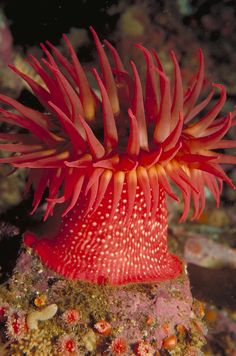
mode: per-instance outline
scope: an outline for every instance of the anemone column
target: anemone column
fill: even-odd
[[[109,190],[97,209],[83,217],[88,202],[85,196],[81,196],[74,209],[65,216],[62,220],[60,232],[53,240],[43,239],[38,239],[29,233],[25,235],[25,244],[34,248],[46,265],[68,278],[84,280],[96,283],[109,283],[113,285],[135,282],[161,281],[176,277],[181,271],[181,263],[176,256],[170,254],[167,250],[167,211],[165,203],[164,192],[160,191],[158,208],[155,213],[147,212],[143,191],[137,187],[132,216],[128,217],[127,190],[123,188],[121,199],[111,219],[112,201],[113,190]]]

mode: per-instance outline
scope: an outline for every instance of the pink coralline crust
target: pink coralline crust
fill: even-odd
[[[145,340],[149,342],[155,341],[157,348],[160,349],[165,338],[175,334],[177,325],[183,325],[188,331],[190,327],[190,318],[193,300],[188,279],[186,275],[181,280],[175,279],[156,284],[152,284],[152,289],[145,293],[138,291],[121,290],[116,288],[109,296],[109,309],[112,316],[112,327],[116,330],[121,330],[120,336],[127,340],[131,344],[135,344],[139,340]],[[151,325],[146,322],[150,316],[154,319]],[[124,311],[121,314],[120,310]]]
[[[236,147],[236,141],[223,139],[229,128],[235,125],[234,112],[218,118],[226,99],[225,88],[219,84],[211,84],[206,99],[200,99],[204,81],[204,56],[199,50],[199,68],[185,93],[183,88],[181,73],[175,54],[171,53],[173,65],[173,88],[155,51],[150,51],[138,44],[137,49],[143,54],[146,65],[146,76],[143,84],[133,61],[129,72],[125,69],[117,52],[108,41],[104,41],[114,65],[112,69],[106,53],[94,30],[91,28],[100,61],[101,74],[95,68],[91,71],[97,84],[91,87],[87,74],[81,65],[68,39],[63,36],[69,52],[70,60],[61,54],[51,43],[46,42],[52,53],[45,46],[41,45],[46,57],[39,61],[31,55],[28,61],[42,79],[41,85],[11,65],[12,70],[25,80],[45,109],[46,113],[34,110],[4,95],[0,95],[0,101],[12,108],[14,112],[1,109],[1,120],[28,130],[30,134],[0,134],[2,142],[0,148],[12,152],[18,152],[14,156],[0,159],[0,163],[10,163],[14,168],[29,167],[27,190],[32,185],[35,190],[32,213],[36,210],[46,189],[48,193],[45,219],[52,215],[55,205],[62,205],[64,210],[58,234],[39,239],[31,233],[25,233],[25,244],[34,248],[45,264],[66,277],[97,283],[123,284],[133,282],[160,281],[176,277],[182,270],[181,262],[167,250],[167,212],[165,202],[165,194],[178,201],[178,196],[169,183],[174,183],[182,194],[185,209],[180,220],[186,220],[190,208],[191,198],[193,202],[193,219],[200,217],[205,205],[204,186],[212,192],[218,206],[223,181],[234,187],[231,181],[223,171],[221,164],[236,164],[236,157],[219,153],[214,150]],[[216,92],[220,92],[218,100],[208,108],[209,103]]]

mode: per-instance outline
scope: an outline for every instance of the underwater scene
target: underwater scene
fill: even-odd
[[[236,9],[234,0],[77,0],[33,1],[1,0],[0,5],[0,356],[236,356]]]

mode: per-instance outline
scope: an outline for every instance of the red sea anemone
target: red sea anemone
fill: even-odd
[[[222,163],[236,163],[235,157],[216,152],[216,149],[236,147],[236,142],[221,139],[235,122],[231,113],[223,117],[218,117],[227,97],[223,85],[213,83],[206,98],[199,102],[204,80],[204,62],[202,52],[199,51],[199,68],[187,91],[183,90],[181,73],[175,54],[171,53],[173,65],[173,88],[155,51],[150,51],[140,45],[136,48],[142,53],[146,63],[146,76],[143,84],[135,64],[131,61],[131,73],[125,69],[117,52],[109,42],[105,41],[114,65],[112,70],[104,49],[95,32],[91,29],[99,57],[101,74],[94,67],[92,79],[83,69],[68,39],[64,36],[70,57],[70,61],[48,42],[52,54],[42,45],[46,57],[39,61],[30,55],[29,62],[45,84],[41,85],[11,65],[12,70],[25,80],[45,109],[44,114],[1,94],[0,101],[15,110],[0,109],[2,121],[27,129],[28,133],[1,134],[0,138],[4,141],[0,148],[17,153],[11,157],[1,159],[0,163],[9,163],[14,167],[29,167],[28,185],[34,187],[33,213],[38,206],[46,189],[48,193],[45,219],[52,214],[56,203],[65,206],[57,236],[39,238],[28,232],[24,237],[25,244],[32,247],[46,265],[68,278],[83,280],[96,283],[109,283],[115,285],[133,282],[160,281],[177,276],[182,271],[181,263],[177,257],[169,253],[167,247],[167,210],[165,202],[166,194],[178,202],[178,196],[170,183],[174,184],[182,194],[184,205],[182,220],[186,219],[190,208],[191,198],[193,202],[193,219],[199,217],[205,206],[204,186],[211,191],[218,205],[223,181],[234,186],[221,167]],[[219,98],[209,109],[205,110],[214,95],[219,92]]]

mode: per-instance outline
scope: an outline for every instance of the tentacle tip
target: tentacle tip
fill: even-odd
[[[32,210],[31,210],[29,214],[32,215],[34,214],[38,207],[38,203],[37,205],[34,205]]]
[[[188,217],[182,214],[180,218],[179,217],[179,222],[182,223],[186,221],[187,218]]]
[[[63,219],[68,213],[69,213],[71,209],[65,209],[67,210],[63,212],[61,216],[62,216]]]
[[[228,187],[229,185],[231,189],[236,190],[236,186],[235,185],[232,181],[232,180],[228,178],[226,182],[228,185]]]
[[[12,64],[8,64],[8,66],[11,70],[15,71],[16,70],[16,66]]]
[[[173,57],[176,58],[176,55],[174,50],[172,48],[170,51],[170,55],[172,56],[173,59]]]
[[[97,70],[95,67],[92,67],[91,71],[96,78],[100,78]]]
[[[144,50],[145,52],[146,48],[140,43],[136,43],[135,42],[134,47],[139,49],[141,50]]]
[[[43,218],[43,222],[46,222],[47,218],[48,220],[49,215],[52,216],[52,212],[50,213],[45,214]]]
[[[203,59],[203,55],[204,57],[202,48],[199,48],[198,51],[198,53],[200,57],[200,59]]]
[[[39,44],[42,49],[45,49],[43,48],[47,49],[46,48],[45,44],[42,42],[39,43]],[[30,55],[29,54],[29,56],[30,56]]]
[[[91,25],[90,24],[89,29],[90,31],[94,37],[98,38],[97,34],[93,26]]]
[[[212,87],[218,88],[224,90],[225,88],[225,86],[219,83],[212,83]]]

